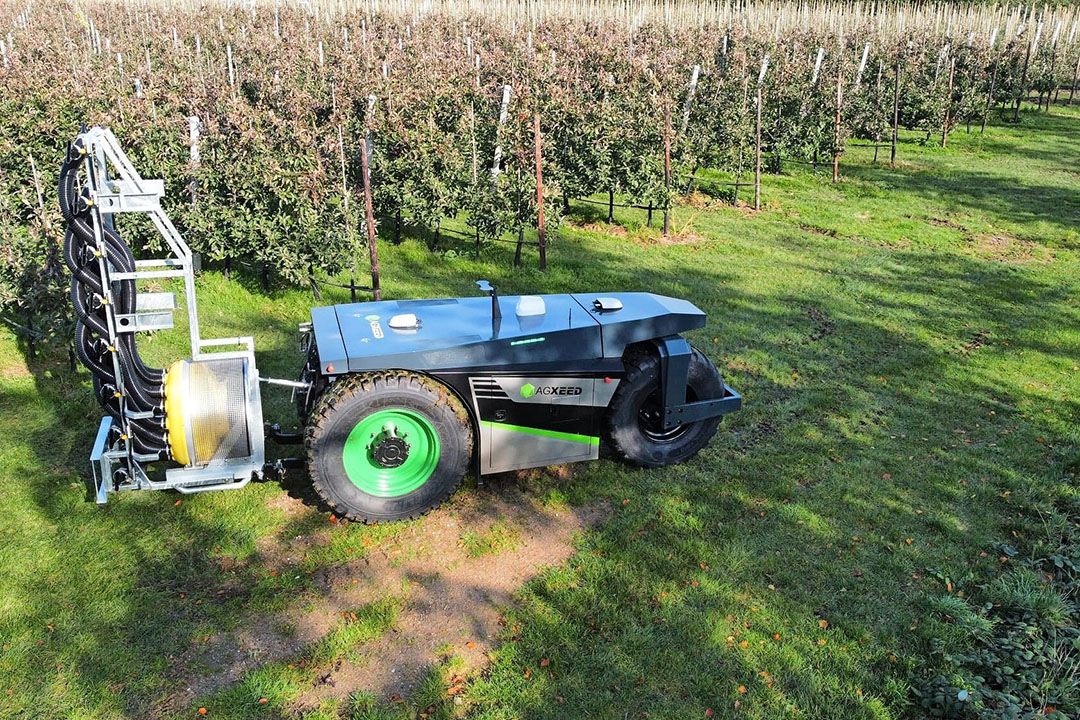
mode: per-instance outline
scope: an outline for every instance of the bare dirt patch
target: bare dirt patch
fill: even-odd
[[[963,225],[956,222],[949,218],[943,218],[933,217],[928,220],[929,224],[939,227],[963,231],[967,229]]]
[[[838,232],[834,229],[821,227],[804,223],[800,223],[799,228],[805,232],[825,237],[834,238],[838,237]]]
[[[544,567],[564,562],[572,555],[574,535],[607,517],[606,507],[550,508],[541,506],[511,484],[498,481],[467,495],[447,511],[438,511],[362,561],[325,571],[317,581],[332,614],[389,593],[405,593],[407,598],[394,630],[363,649],[358,662],[347,662],[301,698],[300,704],[316,704],[320,699],[345,696],[360,688],[384,698],[408,695],[419,684],[442,650],[450,646],[470,670],[483,666],[498,632],[502,610],[512,604],[514,591]],[[506,552],[471,556],[462,540],[466,533],[484,533],[495,525],[514,528],[515,541]]]
[[[1046,262],[1052,262],[1053,254],[1045,247],[1033,242],[1019,239],[1006,234],[979,234],[971,237],[970,241],[975,252],[982,257],[992,260],[1005,263]]]
[[[13,379],[30,377],[31,373],[25,362],[20,359],[13,359],[9,362],[4,362],[0,361],[0,373],[4,378]]]
[[[714,203],[714,199],[698,190],[693,191],[677,199],[678,204],[699,209],[705,209],[711,207]]]
[[[264,616],[252,618],[234,631],[210,635],[196,639],[196,644],[175,659],[173,664],[184,674],[189,674],[182,689],[170,697],[150,715],[154,718],[168,717],[182,709],[190,707],[195,699],[226,689],[241,679],[245,673],[264,664],[296,655],[302,650],[302,644],[289,631],[284,619]]]
[[[410,695],[447,650],[464,659],[466,672],[483,666],[498,634],[503,610],[512,604],[515,590],[546,567],[566,561],[572,554],[575,535],[599,523],[610,513],[606,505],[578,508],[546,506],[525,492],[509,477],[461,493],[451,503],[371,549],[364,558],[319,570],[312,577],[313,592],[279,615],[245,618],[234,631],[210,638],[184,655],[182,667],[203,669],[203,674],[185,672],[185,689],[168,704],[176,708],[197,697],[231,686],[247,671],[266,663],[292,658],[330,631],[344,615],[367,603],[389,596],[406,598],[393,631],[359,649],[357,658],[337,664],[297,701],[300,708],[317,706],[322,699],[343,698],[360,689],[386,700]],[[331,525],[304,536],[267,541],[260,548],[259,563],[271,568],[298,561],[310,547],[326,543],[336,528]],[[493,531],[513,533],[513,542],[476,556],[464,539]],[[302,502],[285,497],[273,500],[289,517],[303,512]]]
[[[962,345],[961,350],[963,354],[968,355],[988,344],[991,339],[991,333],[987,330],[979,330],[974,333],[969,340]]]
[[[831,335],[835,332],[835,324],[826,312],[814,306],[806,307],[806,314],[813,326],[813,330],[804,342],[813,343]]]
[[[626,237],[628,234],[628,230],[620,225],[603,222],[590,222],[580,226],[580,228],[586,231],[609,235],[617,237]]]
[[[671,233],[666,238],[661,235],[658,240],[659,244],[666,245],[689,245],[700,244],[708,239],[689,229],[685,228],[677,232]]]

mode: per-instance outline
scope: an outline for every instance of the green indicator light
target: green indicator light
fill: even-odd
[[[538,337],[536,338],[532,338],[521,340],[511,341],[509,345],[513,346],[521,345],[544,342],[547,339],[544,337]]]

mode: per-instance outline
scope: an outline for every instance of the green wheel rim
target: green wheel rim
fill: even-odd
[[[342,454],[344,469],[351,482],[364,493],[379,497],[395,497],[405,495],[422,486],[430,477],[438,464],[440,448],[437,430],[428,418],[413,410],[396,408],[377,411],[361,420],[350,433],[345,442]],[[403,462],[395,467],[386,467],[375,460],[374,451],[377,441],[388,436],[395,436],[403,439],[408,445],[408,453]]]

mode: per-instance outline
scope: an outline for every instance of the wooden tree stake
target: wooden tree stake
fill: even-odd
[[[891,145],[890,165],[895,166],[897,150],[898,130],[899,101],[901,74],[901,64],[898,57],[895,67],[892,126]]]
[[[546,249],[546,236],[544,210],[542,163],[542,138],[539,112],[534,114],[534,133],[535,155],[537,218],[537,226],[539,250],[539,268],[542,272],[547,270]]]
[[[665,199],[663,222],[663,236],[668,238],[670,231],[670,198],[671,176],[671,109],[669,103],[665,103],[664,116],[664,165]]]
[[[193,210],[197,205],[197,194],[198,189],[196,176],[199,168],[201,159],[200,156],[199,141],[202,125],[200,119],[196,116],[190,116],[187,118],[189,134],[189,160],[192,176],[189,186],[189,191],[191,206]]]
[[[1014,122],[1019,122],[1019,114],[1022,101],[1027,93],[1027,86],[1028,70],[1034,42],[1029,42],[1026,49],[1025,56],[1022,68],[1021,80],[1017,90],[1014,109]]]
[[[356,295],[355,280],[357,273],[357,263],[358,249],[355,242],[356,236],[351,225],[350,200],[350,194],[348,186],[343,131],[340,123],[337,129],[339,144],[339,156],[342,186],[343,210],[343,216],[347,241],[352,248],[352,263],[350,279],[350,296],[352,302],[356,302]],[[317,286],[313,281],[312,286],[317,296]]]
[[[371,284],[374,301],[381,301],[381,294],[379,278],[379,266],[377,252],[375,223],[373,211],[372,194],[369,169],[368,147],[366,142],[361,142],[361,166],[363,181],[365,212],[365,223],[369,250],[371,271]]]
[[[987,98],[982,119],[980,133],[984,133],[987,123],[989,113],[992,107],[996,84],[996,80],[999,67],[999,61],[995,57],[992,68],[990,81],[988,89]]]
[[[230,87],[235,87],[235,70],[231,42],[227,46],[227,54],[228,78]]]
[[[755,110],[755,167],[754,190],[754,209],[760,211],[762,158],[761,145],[762,103],[762,86],[759,84],[756,89]]]
[[[1078,86],[1078,81],[1080,81],[1080,56],[1078,56],[1073,79],[1070,89],[1068,104],[1071,106]]]
[[[842,81],[842,61],[838,54],[837,73],[836,96],[835,125],[834,130],[834,146],[833,165],[832,182],[835,183],[839,182],[839,165],[842,149],[841,145],[842,137],[841,129],[843,92]]]
[[[942,131],[941,145],[943,148],[947,146],[947,142],[951,117],[952,96],[956,65],[956,58],[952,56],[950,63],[944,112]]]

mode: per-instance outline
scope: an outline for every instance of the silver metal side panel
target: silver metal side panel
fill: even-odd
[[[481,474],[487,474],[521,469],[597,459],[599,455],[599,438],[588,438],[584,436],[568,436],[560,437],[553,433],[534,434],[531,428],[522,428],[489,422],[482,424]],[[484,446],[485,435],[488,443]]]

